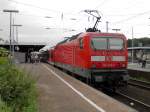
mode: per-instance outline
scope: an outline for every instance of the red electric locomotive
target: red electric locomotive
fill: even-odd
[[[126,82],[129,78],[127,71],[127,63],[128,59],[127,54],[127,43],[126,38],[123,34],[115,33],[102,33],[98,31],[95,27],[99,21],[100,17],[99,19],[98,17],[96,23],[93,28],[89,28],[86,33],[81,33],[65,40],[57,44],[53,49],[49,51],[50,55],[50,57],[49,62],[54,64],[54,65],[67,70],[71,72],[87,79],[88,81],[93,82],[107,82],[113,84],[117,84],[121,82]]]
[[[50,57],[49,61],[55,65],[59,67],[67,70],[80,76],[84,77],[89,80],[96,82],[112,82],[116,84],[116,82],[125,82],[127,81],[129,77],[127,73],[127,51],[126,38],[123,34],[113,33],[109,33],[91,32],[87,32],[72,37],[72,38],[66,40],[56,45],[56,47],[52,50],[50,50]]]

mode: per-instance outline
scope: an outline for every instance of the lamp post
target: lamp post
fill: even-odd
[[[116,33],[122,29],[113,28],[115,29],[111,29],[115,31],[116,31]]]
[[[4,9],[3,12],[11,13],[10,14],[10,36],[9,34],[10,38],[10,56],[12,56],[12,13],[18,13],[20,11],[16,10],[12,10]]]
[[[109,22],[107,20],[106,22],[106,31],[108,34],[108,26]]]
[[[18,46],[14,47],[14,44],[13,47],[13,53],[15,48],[17,51],[19,50],[18,43],[19,45],[18,36],[18,27],[19,27],[23,26],[19,24],[13,24],[13,27],[16,27],[16,45]],[[15,39],[13,39],[13,44],[15,42]]]
[[[2,41],[3,42],[4,41],[0,36],[0,43]],[[0,31],[3,31],[3,29],[0,29]]]

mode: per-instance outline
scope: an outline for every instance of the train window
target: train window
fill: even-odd
[[[119,50],[123,49],[123,45],[124,47],[123,43],[124,45],[123,40],[124,39],[116,38],[109,38],[109,47],[110,49]]]
[[[83,49],[83,41],[82,37],[79,41],[80,50],[81,49]]]
[[[107,49],[107,38],[103,38],[96,37],[92,38],[91,43],[91,47],[96,50]]]

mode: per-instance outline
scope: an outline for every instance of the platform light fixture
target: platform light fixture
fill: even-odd
[[[120,29],[115,28],[111,30],[116,31],[116,33],[122,29]]]

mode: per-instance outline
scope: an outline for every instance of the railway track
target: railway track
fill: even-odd
[[[124,88],[117,89],[114,93],[113,89],[108,88],[104,86],[103,88],[103,85],[100,89],[99,87],[98,90],[102,91],[106,94],[121,102],[122,102],[127,105],[139,111],[140,112],[150,112],[150,104],[148,100],[149,100],[148,96],[147,96],[149,92],[149,89],[147,92],[147,88],[145,89],[144,87],[144,90],[142,85],[142,87],[136,86],[131,85],[130,87],[130,85],[128,86],[127,87],[123,89]],[[144,94],[145,92],[146,90],[146,94]],[[146,97],[144,96],[142,95],[146,95]],[[140,94],[141,93],[143,94]]]
[[[149,104],[146,102],[139,99],[136,99],[135,97],[131,97],[133,96],[129,94],[130,95],[124,94],[124,91],[120,91],[116,90],[115,93],[113,89],[108,87],[108,88],[103,86],[99,87],[99,86],[97,87],[93,86],[95,88],[101,91],[102,91],[106,94],[116,99],[117,100],[122,102],[135,109],[139,111],[140,112],[150,112],[150,104]],[[143,82],[137,80],[131,79],[129,83],[130,86],[131,84],[134,88],[135,85],[135,88],[142,89],[140,88],[144,89],[143,88],[147,90],[147,89],[150,90],[150,83],[146,83],[146,85],[144,81],[141,81]],[[87,82],[82,81],[85,83]],[[129,87],[125,88],[128,89],[128,88]],[[105,91],[106,89],[107,91],[107,92]],[[134,89],[133,92],[135,92]],[[93,85],[89,85],[91,86]],[[104,88],[104,91],[103,90]]]
[[[102,89],[103,88],[99,88],[97,89],[108,95],[121,102],[131,107],[140,112],[150,112],[150,104],[146,103],[146,102],[134,97],[133,98],[131,94],[127,94],[123,92],[125,91],[117,90],[115,92],[111,89],[105,87]]]
[[[133,102],[137,103],[146,107],[150,109],[150,105],[136,99],[129,96],[118,91],[116,91],[116,95],[117,94],[126,98],[132,101]]]
[[[130,85],[135,86],[148,90],[150,90],[150,82],[143,81],[134,79],[130,79],[128,83]]]

